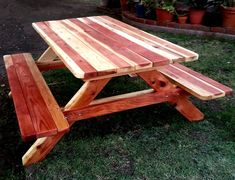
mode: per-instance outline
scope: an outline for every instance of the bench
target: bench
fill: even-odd
[[[189,93],[202,100],[209,100],[217,98],[222,97],[228,94],[231,94],[233,90],[230,88],[207,77],[184,66],[178,63],[174,63],[174,64],[167,65],[159,68],[159,71],[175,84],[183,89]]]
[[[5,55],[4,58],[7,74],[9,81],[9,85],[11,90],[11,94],[13,99],[21,134],[23,140],[30,140],[34,138],[38,138],[55,135],[59,132],[63,132],[68,131],[69,125],[62,112],[60,108],[56,102],[50,90],[42,76],[32,57],[29,53],[22,53],[24,54]]]

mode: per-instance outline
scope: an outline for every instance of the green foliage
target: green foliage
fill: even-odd
[[[190,0],[190,4],[193,8],[198,9],[202,9],[206,8],[206,7],[208,4],[208,0]]]
[[[223,5],[227,7],[235,7],[235,0],[224,0]]]
[[[147,10],[145,11],[150,11],[155,8],[156,4],[155,0],[142,0],[141,2],[145,8]]]
[[[175,13],[175,7],[174,7],[176,0],[158,0],[156,4],[156,7],[163,9],[170,12],[171,13]]]

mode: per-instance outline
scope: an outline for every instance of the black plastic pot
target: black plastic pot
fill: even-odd
[[[146,17],[145,16],[145,9],[143,5],[139,4],[137,4],[136,7],[136,13],[137,17],[142,18]]]

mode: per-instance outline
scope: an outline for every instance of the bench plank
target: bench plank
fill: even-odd
[[[53,97],[41,74],[36,65],[31,55],[26,53],[22,54],[9,55],[4,56],[10,87],[12,90],[12,95],[16,109],[18,120],[20,126],[22,137],[25,140],[31,139],[34,134],[37,138],[47,136],[55,135],[59,131],[64,131],[68,130],[69,126],[67,121],[64,117],[59,107]],[[17,108],[22,106],[25,107],[23,112]],[[19,88],[14,91],[15,86]],[[27,114],[27,119],[24,118]],[[27,127],[27,129],[24,128]],[[30,131],[30,133],[27,132]]]
[[[232,89],[209,78],[186,67],[180,64],[176,63],[164,66],[159,68],[159,71],[166,76],[176,83],[177,85],[198,98],[204,100],[208,100],[217,98],[225,96],[226,94],[230,94],[232,91]]]
[[[25,52],[24,56],[26,60],[26,62],[30,68],[30,70],[35,81],[39,90],[48,109],[52,117],[57,128],[58,132],[60,132],[68,130],[69,126],[69,125],[58,105],[54,97],[41,74],[35,63],[35,62],[30,54],[26,54]]]
[[[24,140],[35,138],[36,134],[35,130],[32,123],[31,118],[28,112],[28,108],[24,97],[23,94],[22,89],[17,76],[12,60],[11,56],[7,56],[4,56],[5,66],[6,66],[9,83],[9,84],[11,88],[11,93],[14,97],[14,104],[16,113],[19,120],[18,123],[19,125],[22,138]],[[20,103],[15,103],[17,102],[22,102]]]

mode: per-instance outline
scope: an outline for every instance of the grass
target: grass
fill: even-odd
[[[27,168],[21,166],[20,158],[30,145],[21,142],[19,134],[12,103],[7,97],[7,86],[1,89],[1,107],[0,128],[3,133],[1,138],[3,162],[1,162],[3,172],[2,179],[121,179],[235,179],[235,100],[234,96],[229,96],[216,100],[205,102],[192,98],[194,102],[205,114],[204,122],[190,123],[169,105],[165,104],[160,104],[100,117],[76,123],[71,130],[57,145],[44,161]],[[163,33],[158,33],[157,35],[194,51],[200,54],[200,60],[184,64],[235,89],[235,42],[180,35],[175,35]],[[44,73],[53,93],[62,106],[66,103],[81,85],[80,81],[76,79],[68,72],[64,70]],[[104,90],[100,96],[108,96],[123,93],[128,89],[132,91],[146,88],[142,81],[136,78],[123,77],[112,80]]]

